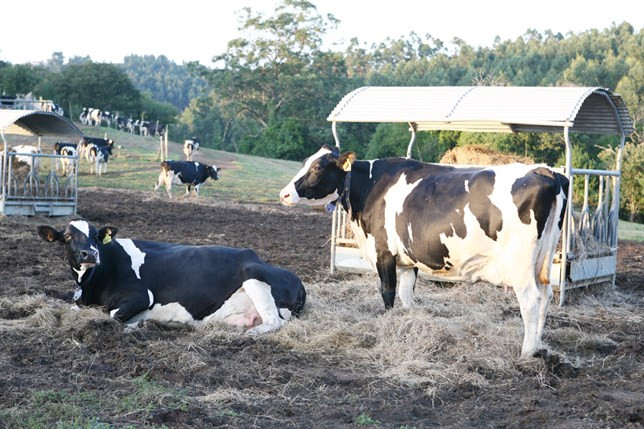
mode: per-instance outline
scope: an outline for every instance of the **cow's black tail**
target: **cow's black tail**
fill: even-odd
[[[298,294],[295,304],[292,311],[292,315],[298,317],[302,311],[305,305],[306,301],[306,291],[303,285],[301,285]]]

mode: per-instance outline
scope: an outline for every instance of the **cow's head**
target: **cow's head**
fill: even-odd
[[[289,183],[280,191],[280,200],[282,204],[291,206],[300,203],[310,205],[323,205],[336,200],[339,195],[338,189],[342,187],[344,178],[352,163],[355,159],[355,155],[352,151],[340,154],[337,147],[323,145],[320,150],[305,160],[302,168]]]
[[[75,272],[79,283],[82,281],[84,273],[89,269],[100,264],[99,243],[104,244],[108,243],[116,235],[117,229],[113,227],[105,227],[98,230],[87,222],[79,219],[70,222],[65,229],[59,231],[49,226],[44,225],[38,227],[38,233],[42,239],[50,243],[57,242],[64,245],[65,251],[66,259],[70,266]]]
[[[218,180],[218,172],[222,169],[220,168],[219,168],[214,165],[210,166],[207,166],[207,170],[209,177],[210,177],[214,180]]]

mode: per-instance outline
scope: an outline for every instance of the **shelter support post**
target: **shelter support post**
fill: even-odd
[[[417,125],[416,123],[410,122],[409,123],[409,127],[411,134],[410,142],[409,142],[406,154],[406,158],[409,159],[412,157],[412,152],[416,137]]]
[[[567,206],[563,224],[562,237],[561,260],[561,264],[559,284],[559,305],[562,306],[564,305],[567,282],[567,262],[573,230],[571,223],[572,213],[573,182],[572,165],[572,149],[569,134],[569,126],[564,127],[565,153],[566,164],[565,167],[565,174],[569,181],[569,186],[567,192]]]

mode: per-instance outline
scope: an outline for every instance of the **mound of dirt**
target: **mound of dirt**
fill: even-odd
[[[530,158],[512,154],[502,153],[482,145],[469,145],[465,146],[458,146],[446,152],[438,163],[445,164],[478,165],[498,165],[516,163],[532,164],[535,162]]]

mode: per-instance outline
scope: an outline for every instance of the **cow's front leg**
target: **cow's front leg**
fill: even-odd
[[[386,251],[378,254],[376,265],[381,284],[381,294],[385,305],[385,309],[391,309],[394,305],[396,286],[396,261],[393,255],[390,252]]]
[[[150,304],[150,300],[149,297],[137,296],[130,296],[132,297],[123,298],[119,300],[116,300],[108,305],[108,309],[111,317],[125,323],[129,321],[139,314],[148,309]]]

